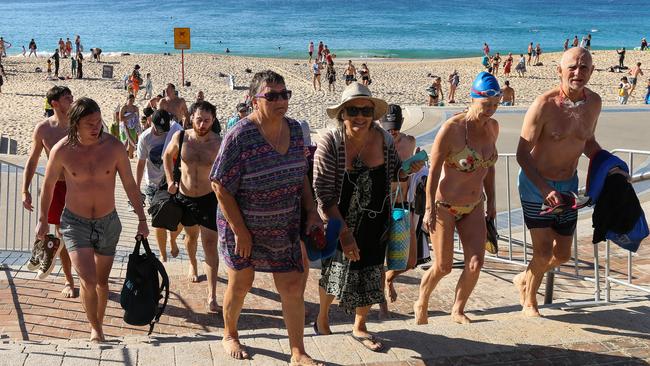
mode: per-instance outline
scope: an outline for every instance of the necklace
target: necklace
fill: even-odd
[[[280,129],[274,141],[272,143],[270,134],[269,134],[264,130],[263,123],[256,120],[256,122],[265,138],[268,138],[267,142],[277,151],[279,150],[280,140],[282,136],[282,133],[284,129],[284,120],[281,121],[281,124]]]
[[[349,140],[350,144],[349,144],[351,148],[353,147],[357,151],[355,159],[361,159],[360,157],[361,153],[365,150],[365,148],[367,145],[370,138],[370,136],[366,136],[365,141],[364,139],[363,144],[360,149],[356,149],[356,146],[355,146],[344,132],[346,142],[348,142]],[[346,147],[347,146],[349,145],[346,143]]]

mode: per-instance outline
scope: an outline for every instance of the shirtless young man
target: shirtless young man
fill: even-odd
[[[132,159],[135,150],[137,146],[138,136],[140,131],[139,122],[139,108],[134,104],[135,100],[135,96],[133,94],[129,94],[126,104],[120,108],[119,116],[120,126],[120,138],[126,149],[129,159]]]
[[[169,83],[166,87],[165,92],[165,97],[159,100],[157,109],[167,110],[166,111],[172,114],[174,120],[182,124],[185,128],[189,128],[190,120],[186,102],[184,98],[177,97],[175,88],[174,84]]]
[[[31,151],[24,170],[22,192],[22,201],[25,209],[33,211],[32,197],[30,191],[31,183],[36,170],[41,153],[44,149],[47,157],[56,143],[67,135],[68,127],[68,111],[73,101],[73,95],[68,87],[56,86],[48,90],[46,97],[48,102],[54,110],[54,115],[37,124],[34,130]],[[47,211],[47,224],[54,224],[56,236],[60,239],[62,238],[59,228],[61,216],[65,204],[66,186],[64,176],[60,175],[55,185],[54,194],[52,198],[52,202]],[[63,297],[69,298],[75,296],[74,282],[72,274],[70,257],[66,248],[62,246],[60,253],[62,267],[66,280],[62,293]],[[55,254],[43,246],[34,248],[34,254],[44,253],[47,257],[40,259],[39,277],[48,275],[56,260]],[[27,266],[35,266],[39,259]]]
[[[578,192],[577,166],[580,155],[592,156],[601,149],[594,134],[602,103],[600,96],[586,87],[594,69],[591,54],[586,49],[575,47],[563,53],[557,72],[560,79],[560,85],[537,97],[526,113],[517,150],[517,160],[521,167],[518,186],[526,225],[530,230],[533,246],[533,256],[526,271],[519,274],[512,280],[519,290],[523,314],[527,316],[540,316],[536,296],[545,272],[571,259],[572,238],[577,220],[577,211],[568,209],[558,214],[539,215],[543,202],[552,207],[562,202],[561,192]]]
[[[216,213],[218,203],[209,178],[211,169],[220,147],[221,137],[212,129],[216,114],[216,108],[208,102],[203,101],[195,104],[195,110],[191,117],[192,129],[186,130],[181,151],[181,162],[180,166],[181,176],[180,185],[174,182],[173,171],[173,160],[178,156],[180,131],[175,133],[170,143],[166,148],[163,157],[164,167],[169,193],[174,194],[178,193],[177,199],[185,209],[180,223],[185,227],[186,237],[185,243],[190,261],[190,267],[188,276],[191,282],[198,282],[196,254],[199,232],[200,234],[205,257],[204,266],[208,282],[208,293],[207,308],[209,312],[218,312],[220,308],[217,303],[216,296],[216,289],[218,266],[219,262],[217,250],[217,243],[218,239]]]
[[[356,69],[351,60],[350,59],[344,73],[346,86],[347,85],[348,85],[354,81],[354,78],[356,74]]]
[[[641,62],[637,62],[635,66],[630,70],[629,69],[628,74],[632,77],[628,78],[630,83],[632,86],[631,90],[629,92],[630,97],[631,95],[635,89],[638,79],[639,76],[643,76],[644,74],[641,68]]]
[[[121,230],[121,224],[115,208],[115,195],[116,175],[119,174],[129,200],[134,203],[139,222],[137,230],[138,234],[147,237],[148,229],[145,214],[142,207],[140,193],[135,183],[128,158],[120,142],[111,135],[102,131],[103,127],[101,112],[96,102],[88,98],[80,98],[71,105],[69,112],[69,134],[52,148],[46,170],[40,202],[41,212],[35,234],[41,239],[48,233],[47,212],[51,204],[56,182],[62,176],[66,177],[67,193],[65,199],[65,208],[62,215],[60,229],[71,258],[72,263],[80,279],[81,301],[91,328],[90,341],[104,342],[103,323],[108,297],[108,280]]]
[[[390,133],[393,139],[396,149],[401,160],[404,161],[413,156],[416,146],[416,141],[414,137],[400,132],[404,120],[401,107],[395,104],[390,104],[386,115],[380,121],[382,128]],[[415,226],[411,221],[411,229],[409,253],[407,264],[407,269],[399,271],[393,270],[386,271],[385,276],[385,286],[389,292],[387,297],[390,302],[396,302],[397,296],[393,282],[399,274],[403,273],[415,267],[417,259],[417,254]],[[395,195],[399,184],[400,194],[396,200],[395,207],[408,208],[410,205],[407,197],[409,184],[407,179],[398,183],[392,183],[392,191]],[[384,317],[388,317],[388,308],[386,303],[380,304],[380,316]]]

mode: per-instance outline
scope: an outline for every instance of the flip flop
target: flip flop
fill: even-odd
[[[369,334],[368,336],[356,336],[352,333],[348,334],[355,340],[369,350],[375,352],[380,352],[384,349],[384,345],[379,339],[379,338]],[[379,347],[375,349],[371,348],[367,343],[364,343],[364,341],[369,341],[373,343],[374,344],[379,344]]]

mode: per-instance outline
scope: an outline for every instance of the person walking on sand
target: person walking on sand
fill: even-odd
[[[577,35],[575,35],[572,43],[572,47],[578,47],[579,43],[579,40]]]
[[[81,301],[91,329],[90,342],[105,342],[103,324],[109,292],[108,281],[122,227],[115,208],[115,195],[116,177],[117,173],[129,199],[134,205],[138,219],[137,234],[144,237],[148,236],[147,220],[141,202],[141,196],[133,178],[129,161],[120,142],[111,135],[102,131],[103,127],[101,111],[97,103],[90,98],[80,98],[71,105],[68,115],[69,121],[68,136],[56,143],[50,152],[41,193],[39,222],[36,227],[36,236],[42,240],[48,232],[48,223],[47,214],[52,202],[56,184],[60,177],[64,177],[66,184],[65,206],[61,218],[60,231],[70,255],[71,262],[80,279]]]
[[[539,66],[540,62],[540,57],[542,53],[542,51],[541,47],[539,43],[537,43],[535,49],[535,60],[534,64],[535,66]]]
[[[172,115],[172,119],[180,124],[185,128],[189,128],[191,123],[185,99],[177,96],[175,85],[171,83],[167,83],[165,90],[165,94],[164,98],[160,99],[158,103],[158,109],[166,110],[168,112]]]
[[[637,63],[632,69],[628,71],[629,76],[630,74],[629,80],[631,87],[629,93],[630,97],[631,95],[635,89],[639,77],[644,75],[644,74],[641,68],[641,62],[637,62]]]
[[[531,61],[533,54],[534,49],[533,46],[533,42],[530,42],[527,49],[528,58],[527,61],[527,66],[531,66]]]
[[[308,47],[309,60],[308,63],[311,64],[314,50],[314,45],[313,41],[310,41]]]
[[[119,112],[120,128],[120,139],[123,143],[129,159],[132,159],[138,141],[138,137],[140,133],[139,114],[139,108],[134,104],[135,100],[135,96],[131,94],[128,95],[126,104],[121,107]]]
[[[65,57],[65,42],[61,37],[58,42],[58,50],[61,57]]]
[[[601,149],[595,138],[595,132],[602,105],[601,97],[587,87],[594,68],[590,51],[576,47],[563,53],[557,71],[561,84],[537,97],[526,112],[517,150],[517,160],[521,168],[518,179],[518,187],[526,226],[530,229],[534,254],[526,270],[512,279],[520,294],[520,302],[525,316],[540,316],[536,296],[545,272],[559,266],[571,258],[572,241],[577,221],[576,209],[567,208],[559,213],[541,214],[546,206],[555,207],[563,202],[562,192],[578,192],[578,178],[576,169],[581,154],[591,158]]]
[[[496,52],[494,58],[493,56],[491,61],[492,65],[492,74],[496,76],[498,76],[499,66],[500,68],[501,58],[499,52]]]
[[[23,174],[22,197],[23,207],[32,213],[34,208],[30,188],[42,151],[49,158],[51,151],[56,144],[67,136],[69,127],[68,112],[73,102],[73,95],[68,87],[56,86],[47,91],[46,97],[54,112],[52,116],[37,124],[34,129],[30,153]],[[60,231],[61,217],[65,205],[66,189],[65,177],[61,175],[56,181],[50,205],[47,211],[47,223],[55,225],[55,234],[60,240],[64,240]],[[53,248],[45,246],[43,241],[39,241],[34,247],[28,268],[39,268],[38,275],[39,279],[43,279],[50,273],[56,262],[56,253]],[[68,298],[75,297],[74,281],[72,273],[72,266],[69,254],[64,245],[61,245],[59,255],[65,278],[65,283],[61,293],[63,297]]]
[[[333,62],[327,64],[326,69],[326,78],[328,82],[328,92],[335,92],[336,73]]]
[[[478,280],[484,260],[486,235],[486,217],[492,219],[496,216],[495,185],[495,165],[498,159],[496,144],[499,132],[499,124],[493,117],[497,110],[501,94],[498,82],[494,76],[486,72],[482,72],[477,75],[470,89],[471,103],[467,111],[455,115],[445,122],[438,133],[431,149],[430,167],[426,186],[426,205],[423,221],[423,229],[429,233],[436,258],[433,266],[426,271],[421,280],[418,299],[413,305],[416,324],[428,324],[428,305],[431,294],[441,279],[451,273],[454,254],[454,234],[457,230],[463,247],[464,267],[457,284],[451,315],[452,321],[466,325],[472,321],[465,313],[466,304]]]
[[[565,40],[563,44],[563,51],[567,51],[569,47],[569,40],[568,38],[566,39]]]
[[[207,312],[214,313],[221,311],[221,307],[217,304],[216,291],[218,276],[219,257],[217,251],[218,238],[217,225],[217,197],[213,191],[209,177],[212,165],[217,156],[221,142],[221,138],[214,130],[213,124],[218,122],[216,118],[216,108],[207,101],[199,101],[194,104],[194,109],[191,118],[191,129],[175,132],[163,155],[164,171],[168,185],[169,194],[176,195],[177,201],[183,209],[183,214],[180,222],[183,226],[186,234],[185,244],[190,263],[188,277],[189,282],[198,282],[198,266],[196,256],[198,241],[200,235],[204,253],[204,268],[207,278],[208,295],[205,303]],[[174,160],[180,154],[181,161],[180,166],[181,177],[179,182],[174,176]]]
[[[72,53],[72,43],[70,39],[68,37],[65,44],[65,56],[66,58],[71,57]]]
[[[0,62],[0,93],[1,95],[2,91],[1,89],[4,84],[4,82],[6,79],[6,74],[4,68],[4,67]]]
[[[356,81],[355,77],[356,73],[356,69],[351,60],[349,60],[344,73],[346,86],[355,81]]]
[[[515,104],[515,93],[514,89],[510,86],[510,81],[505,79],[504,83],[505,87],[501,89],[502,94],[501,99],[501,103],[499,103],[503,106],[514,106]]]
[[[448,103],[455,103],[455,93],[457,88],[459,84],[459,75],[457,70],[453,70],[453,72],[449,75],[448,79],[449,85],[450,83],[448,99]]]
[[[149,99],[151,99],[153,95],[153,87],[150,73],[146,73],[145,81],[144,82],[145,92],[143,98],[144,100]]]
[[[321,91],[321,65],[319,60],[314,60],[313,64],[312,65],[312,82],[314,90],[315,91]],[[316,86],[316,85],[318,84],[318,90]]]
[[[520,54],[520,58],[517,65],[516,65],[515,69],[519,77],[523,77],[525,76],[526,68],[526,60],[524,55],[522,54]]]
[[[504,63],[504,68],[503,73],[504,71],[504,77],[510,77],[511,70],[513,61],[512,53],[509,53]]]
[[[77,62],[76,57],[71,57],[70,61],[71,63],[71,78],[74,79],[77,77]]]
[[[77,63],[77,79],[82,79],[83,77],[83,62],[84,58],[82,53],[80,52],[78,52],[76,57]]]
[[[490,51],[489,45],[485,42],[484,41],[483,50],[484,55],[489,57]]]
[[[30,51],[28,55],[29,58],[30,56],[31,58],[32,54],[36,57],[38,57],[36,51],[37,51],[37,47],[36,43],[33,38],[32,38],[28,46],[28,47]]]

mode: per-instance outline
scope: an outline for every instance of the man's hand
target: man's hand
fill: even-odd
[[[252,237],[250,233],[246,227],[238,233],[235,233],[235,254],[239,255],[240,257],[247,258],[251,257],[252,247]]]
[[[176,194],[178,191],[178,184],[175,182],[170,183],[172,184],[168,184],[168,192],[172,195]]]
[[[47,222],[47,218],[40,218],[38,222],[35,230],[36,238],[40,240],[44,240],[45,236],[48,234],[49,230],[49,225]]]
[[[138,227],[137,230],[137,235],[141,235],[146,238],[149,234],[149,230],[148,225],[146,219],[143,221],[139,221]]]
[[[552,190],[546,195],[545,199],[545,203],[549,206],[554,207],[559,205],[562,204],[563,200],[561,195],[559,191],[553,190]]]
[[[29,211],[31,212],[33,211],[32,198],[31,193],[27,191],[26,191],[22,193],[22,199],[23,207]]]

